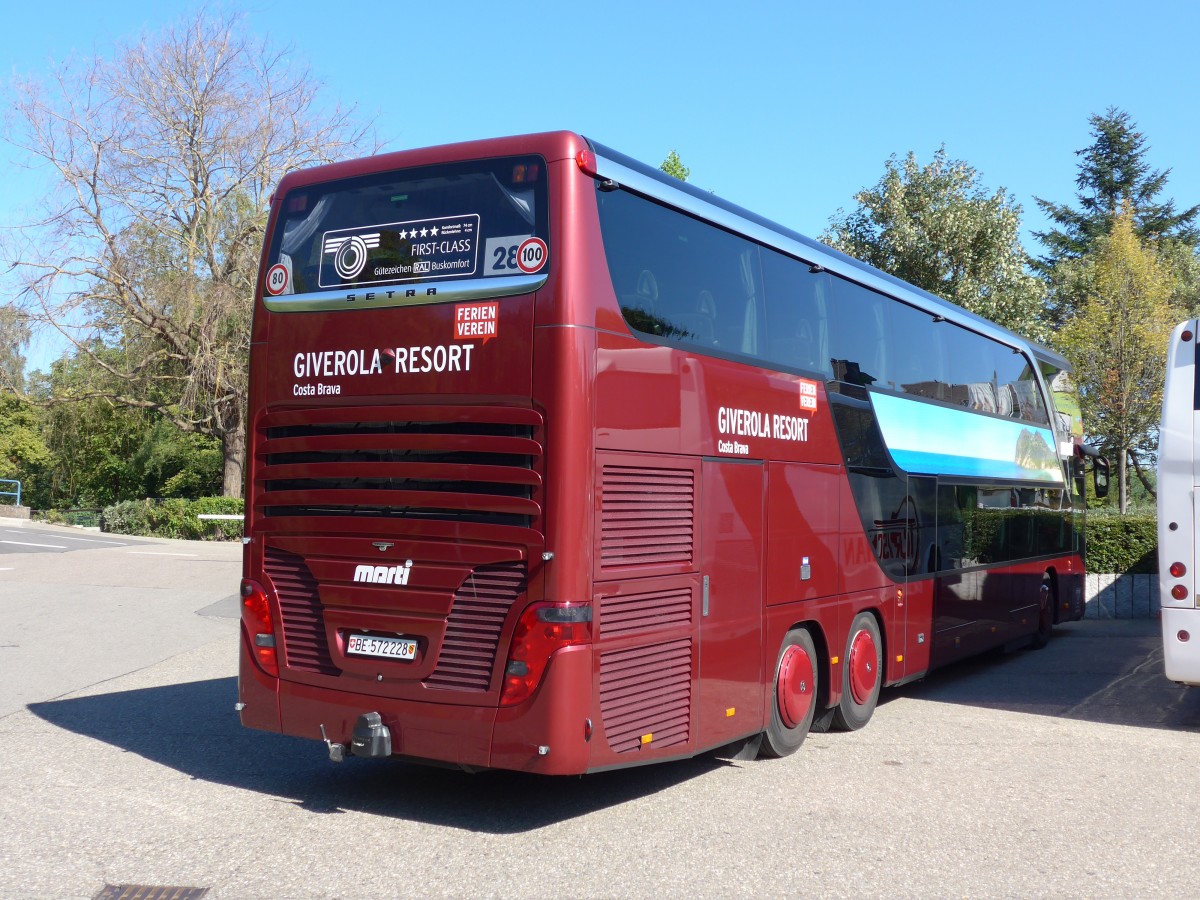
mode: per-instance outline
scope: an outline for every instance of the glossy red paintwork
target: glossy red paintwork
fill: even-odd
[[[498,337],[473,346],[470,371],[403,374],[386,365],[381,372],[337,378],[340,394],[316,397],[297,393],[297,353],[390,351],[451,343],[453,303],[377,310],[268,314],[258,286],[251,358],[251,442],[247,484],[261,486],[267,450],[258,436],[270,419],[303,410],[471,406],[530,411],[538,452],[530,528],[381,519],[275,520],[262,517],[263,496],[249,495],[244,575],[264,582],[265,546],[303,558],[316,581],[336,676],[284,668],[282,679],[267,678],[242,649],[240,685],[243,724],[319,740],[322,724],[331,740],[345,743],[360,713],[379,711],[400,756],[563,775],[690,755],[763,731],[777,702],[798,722],[806,702],[838,703],[850,623],[863,610],[881,618],[885,684],[916,678],[955,653],[953,635],[934,635],[934,598],[953,600],[956,585],[926,577],[898,585],[880,569],[856,512],[823,385],[817,384],[817,410],[801,410],[800,377],[643,342],[630,334],[613,292],[598,226],[594,183],[575,163],[584,139],[564,132],[401,152],[292,173],[279,186],[276,197],[303,185],[380,171],[457,160],[538,153],[548,162],[551,194],[549,278],[540,292],[502,300]],[[694,552],[688,559],[635,565],[605,560],[601,524],[605,466],[690,472],[695,486]],[[422,683],[434,666],[454,590],[476,565],[510,563],[528,566],[528,588],[502,625],[497,673],[482,693],[431,690]],[[690,648],[690,690],[678,713],[688,721],[686,739],[664,746],[663,733],[632,734],[636,749],[619,749],[610,663],[644,647]],[[593,603],[594,644],[557,651],[532,698],[512,708],[497,708],[503,661],[522,607],[543,600]],[[422,652],[406,670],[344,655],[343,633],[363,627],[418,635]],[[791,686],[776,696],[773,667],[788,629],[808,626],[819,657],[815,698]],[[1081,573],[1077,561],[1064,558],[987,574],[998,596],[1023,598],[1033,579],[1054,567],[1066,590]],[[348,582],[348,560],[396,566],[409,558],[421,561],[403,592]],[[676,615],[635,628],[618,625],[621,605],[647,594],[674,597]],[[1033,633],[1020,609],[989,633],[963,610],[961,643]],[[749,435],[746,423],[771,420],[804,418],[805,440]],[[867,675],[855,669],[849,683],[867,691]],[[943,660],[930,657],[939,638],[948,645]],[[704,576],[708,576],[708,616],[703,614]]]

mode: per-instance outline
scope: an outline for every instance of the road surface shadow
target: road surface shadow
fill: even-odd
[[[237,692],[236,677],[29,704],[31,712],[56,726],[115,746],[199,779],[263,793],[321,815],[357,811],[479,832],[505,834],[531,831],[651,795],[723,767],[737,765],[711,756],[576,778],[539,776],[500,771],[475,774],[387,760],[350,759],[338,765],[329,761],[322,743],[242,728],[233,707]]]
[[[1200,731],[1200,689],[1185,687],[1168,681],[1163,673],[1161,635],[1157,620],[1087,620],[1058,626],[1049,645],[1042,649],[991,653],[936,670],[921,681],[882,693],[881,703],[903,697],[1104,723],[1185,731]]]
[[[99,740],[199,779],[263,793],[319,815],[358,811],[485,833],[522,833],[643,798],[730,765],[767,765],[771,763],[733,763],[710,756],[575,778],[535,776],[509,772],[466,773],[392,761],[350,759],[339,765],[330,762],[321,743],[242,728],[232,707],[236,697],[236,678],[225,678],[31,704],[30,711],[58,727]],[[1200,690],[1174,685],[1163,676],[1157,623],[1081,622],[1059,627],[1048,648],[986,655],[936,671],[922,681],[882,692],[881,705],[905,698],[1123,725],[1200,732]]]

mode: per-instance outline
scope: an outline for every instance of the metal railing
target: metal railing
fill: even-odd
[[[16,491],[0,491],[0,497],[5,497],[10,496],[15,497],[15,506],[21,507],[21,482],[18,480],[4,479],[0,479],[0,485],[16,485]]]

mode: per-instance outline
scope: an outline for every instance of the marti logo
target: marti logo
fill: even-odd
[[[407,560],[402,566],[395,566],[357,565],[352,580],[358,583],[408,585],[413,560]]]

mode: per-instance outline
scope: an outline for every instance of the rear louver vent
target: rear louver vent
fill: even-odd
[[[603,653],[601,657],[600,699],[604,730],[610,747],[617,752],[666,747],[688,743],[690,727],[692,648],[691,639],[683,639],[655,645]]]
[[[526,581],[523,563],[515,563],[477,568],[456,592],[437,665],[434,671],[424,682],[429,687],[460,690],[487,691],[497,664],[496,656],[504,622],[515,602],[525,591]]]
[[[325,675],[339,675],[340,671],[332,661],[327,640],[317,583],[300,556],[268,548],[265,555],[264,569],[275,588],[279,599],[284,637],[284,656],[287,668]]]
[[[372,408],[329,408],[280,411],[265,415],[259,425],[255,487],[256,501],[267,519],[300,516],[344,516],[443,520],[529,527],[541,514],[539,474],[542,447],[535,436],[543,419],[532,409],[506,407],[443,407]]]
[[[692,591],[688,586],[678,588],[657,590],[625,595],[605,596],[601,598],[599,630],[600,636],[605,640],[629,634],[640,633],[653,628],[690,623],[692,615]]]
[[[680,565],[690,567],[693,559],[695,500],[695,473],[688,469],[670,469],[633,466],[607,465],[603,467],[601,521],[601,569],[634,566]]]

